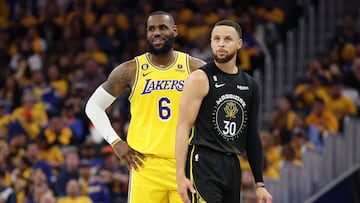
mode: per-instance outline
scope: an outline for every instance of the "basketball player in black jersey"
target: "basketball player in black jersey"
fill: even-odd
[[[258,131],[259,85],[254,79],[239,68],[236,63],[237,52],[242,46],[242,36],[240,26],[235,22],[228,20],[223,20],[215,24],[211,34],[211,46],[215,62],[210,62],[198,70],[193,72],[186,81],[180,103],[176,139],[176,172],[179,192],[184,203],[196,202],[219,203],[240,203],[241,171],[238,156],[246,151],[254,177],[258,202],[272,203],[272,197],[265,188],[262,175],[263,153]],[[189,144],[189,134],[191,135]]]

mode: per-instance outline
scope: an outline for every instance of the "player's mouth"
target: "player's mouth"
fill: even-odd
[[[227,51],[225,50],[218,50],[217,53],[219,56],[222,56],[227,54]]]
[[[154,38],[152,41],[153,45],[155,46],[159,46],[163,45],[165,40],[162,38]]]

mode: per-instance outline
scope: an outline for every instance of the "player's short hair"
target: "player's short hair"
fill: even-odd
[[[175,24],[175,21],[173,17],[170,13],[160,10],[156,11],[155,11],[150,14],[149,17],[155,15],[166,15],[170,18],[170,22],[173,24]]]
[[[242,37],[242,30],[239,24],[234,21],[226,19],[224,20],[222,20],[218,22],[214,25],[214,27],[222,25],[229,26],[233,27],[236,31],[238,33],[240,40]]]

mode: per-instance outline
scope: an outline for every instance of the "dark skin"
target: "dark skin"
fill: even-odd
[[[161,49],[166,41],[172,36],[175,37],[178,35],[178,30],[172,19],[168,15],[162,14],[157,14],[149,17],[147,23],[147,39],[155,49]],[[134,84],[136,71],[136,64],[135,60],[130,60],[119,65],[111,72],[107,80],[101,85],[107,92],[116,97],[127,89],[131,89]],[[133,149],[124,141],[120,141],[113,146],[115,153],[119,158],[125,161],[129,170],[133,169],[137,171],[139,167],[144,167],[143,161],[145,160],[145,156],[139,152]],[[175,60],[175,54],[173,48],[165,54],[155,55],[150,53],[149,57],[152,63],[159,67],[163,67],[165,68]],[[189,62],[190,70],[192,71],[204,65],[206,63],[199,59],[193,57],[189,57]]]

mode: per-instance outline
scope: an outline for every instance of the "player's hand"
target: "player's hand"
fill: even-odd
[[[123,141],[118,141],[113,147],[116,155],[121,159],[125,161],[127,166],[129,170],[133,169],[137,171],[138,171],[139,166],[142,167],[144,167],[143,161],[145,160],[145,156],[130,147],[127,142]]]
[[[272,197],[268,191],[264,188],[260,187],[262,188],[256,188],[256,194],[258,202],[259,203],[264,203],[262,202],[268,203],[272,203]]]
[[[179,193],[181,197],[183,202],[186,203],[190,203],[189,195],[188,194],[188,190],[190,190],[190,192],[194,193],[196,192],[192,184],[189,179],[184,176],[185,177],[177,178],[178,186],[178,193]]]

